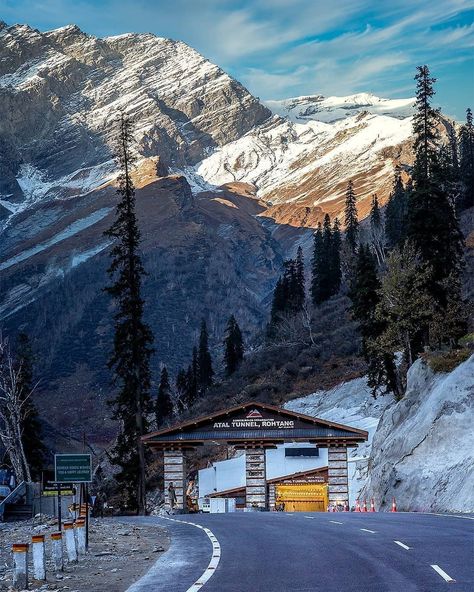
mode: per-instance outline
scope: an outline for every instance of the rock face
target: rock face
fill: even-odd
[[[235,314],[247,337],[266,323],[271,292],[281,270],[283,259],[294,253],[295,243],[310,243],[310,232],[299,227],[312,227],[327,212],[338,214],[348,177],[355,178],[362,216],[372,191],[387,195],[394,162],[409,163],[410,100],[397,103],[366,95],[338,98],[306,97],[271,105],[275,115],[235,80],[184,43],[147,34],[129,34],[101,39],[87,35],[74,25],[43,33],[26,25],[0,24],[0,291],[0,320],[6,333],[28,332],[36,343],[47,402],[46,412],[53,420],[68,404],[72,412],[64,427],[73,431],[79,413],[92,433],[108,433],[101,420],[109,390],[105,361],[111,344],[110,303],[103,294],[110,243],[102,232],[110,226],[116,201],[114,182],[118,171],[112,156],[119,112],[124,111],[135,121],[137,210],[143,241],[143,256],[148,275],[144,285],[148,320],[157,338],[154,375],[165,362],[172,372],[188,362],[201,317],[207,318],[214,355],[220,355],[223,330],[230,314]]]
[[[182,167],[198,162],[211,150],[238,138],[270,116],[270,112],[241,85],[184,43],[145,34],[130,34],[100,39],[85,34],[75,25],[43,33],[24,25],[4,26],[0,31],[0,131],[2,159],[0,163],[4,201],[16,204],[40,198],[73,195],[96,187],[110,178],[114,170],[110,150],[118,112],[124,110],[137,121],[138,152],[144,157],[160,155],[166,166]]]
[[[418,360],[409,371],[407,392],[403,400],[388,407],[383,414],[373,440],[368,481],[362,493],[368,498],[373,497],[382,504],[382,509],[388,510],[394,496],[399,510],[443,512],[474,512],[474,356],[447,374],[434,374],[422,360]]]

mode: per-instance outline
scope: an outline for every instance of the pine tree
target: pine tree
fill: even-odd
[[[187,407],[188,378],[187,373],[184,369],[180,369],[177,374],[175,384],[177,396],[177,407],[179,413],[183,413]]]
[[[173,406],[171,396],[171,389],[168,372],[166,366],[164,366],[161,372],[159,388],[155,404],[155,413],[157,428],[159,429],[171,419],[173,411]]]
[[[435,93],[434,86],[436,79],[430,76],[430,72],[428,66],[417,66],[417,75],[414,77],[417,83],[416,92],[416,99],[415,114],[413,118],[413,130],[415,138],[414,142],[415,162],[413,174],[413,178],[416,186],[421,187],[428,184],[434,173],[437,163],[437,151],[436,147],[438,138],[437,125],[439,117],[439,110],[435,109],[431,106],[431,100]]]
[[[224,342],[224,358],[226,375],[229,376],[235,372],[243,359],[244,353],[244,345],[241,330],[233,314],[228,320]]]
[[[142,281],[145,274],[139,251],[140,237],[135,210],[135,190],[131,177],[131,171],[134,166],[132,124],[122,112],[120,119],[117,147],[117,160],[120,170],[117,193],[119,197],[115,220],[105,235],[115,240],[110,254],[112,260],[108,272],[114,284],[106,289],[116,304],[116,312],[114,316],[114,347],[108,365],[113,372],[113,382],[118,390],[112,402],[113,418],[119,421],[120,429],[112,454],[113,463],[119,466],[120,470],[116,477],[124,492],[125,506],[142,514],[146,512],[145,497],[146,476],[145,471],[145,451],[140,437],[148,431],[147,415],[152,411],[150,393],[151,379],[150,366],[153,338],[152,332],[143,319]]]
[[[386,327],[385,322],[377,316],[377,309],[380,303],[380,293],[381,284],[377,274],[377,268],[376,261],[368,246],[361,245],[358,251],[354,275],[349,295],[352,301],[352,308],[353,316],[359,323],[362,340],[362,353],[368,365],[368,383],[375,397],[383,387],[383,391],[390,390],[401,396],[398,384],[394,356],[392,352],[386,351],[379,347],[374,347],[374,344]]]
[[[200,393],[203,394],[212,386],[214,373],[212,366],[212,360],[208,344],[208,334],[205,320],[203,318],[201,325],[198,353],[197,362],[198,360],[198,385]]]
[[[323,264],[323,233],[321,224],[319,223],[314,235],[312,263],[312,272],[311,293],[313,302],[315,306],[319,305],[323,300],[323,294],[321,288],[320,270]]]
[[[323,221],[322,242],[322,256],[320,259],[319,272],[320,292],[322,301],[326,301],[333,295],[332,274],[332,257],[333,237],[330,216],[326,213]]]
[[[405,238],[407,221],[407,194],[403,186],[400,172],[397,168],[395,175],[393,188],[388,201],[385,212],[385,235],[388,248],[391,249],[401,246]]]
[[[372,249],[376,256],[379,267],[385,262],[385,242],[383,221],[379,206],[377,194],[373,194],[370,213],[370,228]]]
[[[340,224],[338,218],[335,218],[332,230],[332,239],[330,265],[331,287],[332,285],[331,295],[334,295],[338,293],[340,289],[342,277],[341,268],[341,256],[340,252],[341,248],[341,241]]]
[[[460,209],[463,210],[474,206],[474,129],[472,112],[469,107],[466,112],[466,123],[462,126],[459,139],[460,161],[460,174],[463,185],[462,198],[460,201]]]
[[[192,360],[187,370],[186,375],[185,402],[187,408],[191,408],[197,400],[200,389],[200,377],[199,358],[198,349],[194,345],[192,355]]]
[[[437,150],[437,134],[436,127],[438,112],[431,107],[430,101],[434,94],[433,84],[435,79],[430,77],[428,66],[420,66],[416,77],[417,83],[417,112],[414,117],[414,135],[415,163],[413,173],[414,188],[410,196],[408,212],[407,239],[412,243],[414,250],[428,266],[433,274],[426,288],[442,307],[447,304],[447,292],[444,280],[448,273],[460,273],[462,253],[461,235],[453,207],[443,187],[443,180],[440,174],[439,156]]]
[[[303,309],[305,298],[305,282],[304,259],[302,247],[298,246],[296,259],[295,260],[295,265],[293,283],[294,281],[293,298],[293,307],[296,313]]]
[[[356,198],[352,180],[349,180],[346,192],[345,201],[345,216],[346,240],[349,245],[352,252],[355,253],[357,248],[359,235],[359,226],[356,203]]]
[[[22,400],[25,401],[22,411],[21,425],[23,448],[32,479],[36,480],[40,479],[46,458],[47,450],[42,440],[42,428],[37,409],[31,396],[33,389],[33,353],[27,333],[20,332],[18,336],[17,351],[17,356],[20,372],[18,379],[18,386]]]

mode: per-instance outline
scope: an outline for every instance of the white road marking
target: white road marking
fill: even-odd
[[[310,516],[304,516],[305,518],[310,519],[314,519],[314,517]]]
[[[409,551],[410,547],[399,541],[396,541],[395,539],[394,543],[398,545],[404,549]]]
[[[363,528],[362,528],[359,530],[366,532],[372,533],[374,534],[377,532],[375,531]]]
[[[212,543],[213,551],[210,561],[206,569],[197,581],[188,588],[185,592],[197,592],[201,590],[204,585],[212,576],[215,572],[219,563],[221,555],[221,548],[218,540],[212,532],[212,531],[207,528],[189,521],[181,520],[162,516],[162,518],[179,523],[190,525],[200,529],[204,531]]]
[[[431,565],[432,568],[447,582],[454,582],[457,581],[452,578],[437,565]]]
[[[446,514],[427,512],[412,512],[398,511],[397,513],[402,514],[400,513],[407,514],[429,515],[439,516],[441,517],[454,518],[472,520],[474,520],[474,516],[465,516],[450,514]]]
[[[328,521],[335,524],[339,524],[341,525],[344,523],[332,520],[330,520]]]

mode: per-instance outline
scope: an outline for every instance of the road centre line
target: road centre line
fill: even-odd
[[[375,534],[377,532],[375,531],[363,528],[360,528],[361,531],[367,532]]]
[[[314,517],[310,516],[305,516],[307,515],[303,516],[308,519],[314,519]]]
[[[410,547],[399,541],[396,541],[395,539],[394,543],[406,550],[409,550],[410,548]]]
[[[457,581],[452,578],[437,565],[431,565],[432,568],[447,582],[454,582]]]
[[[342,525],[344,523],[337,521],[333,520],[329,520],[329,522],[336,524]]]

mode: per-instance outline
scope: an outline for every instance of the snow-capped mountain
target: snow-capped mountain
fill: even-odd
[[[281,100],[270,100],[264,102],[273,112],[296,123],[300,123],[313,120],[326,123],[330,123],[365,112],[378,115],[384,115],[400,119],[404,119],[412,115],[415,102],[415,98],[401,99],[384,99],[369,93],[361,93],[343,97],[334,96],[326,97],[319,95],[304,96]]]
[[[186,44],[148,34],[129,34],[101,39],[88,35],[73,25],[43,33],[28,26],[0,24],[0,319],[6,332],[24,328],[37,338],[46,385],[59,385],[58,405],[76,392],[77,414],[99,404],[107,379],[100,374],[105,366],[103,340],[109,341],[111,329],[104,288],[109,242],[102,232],[111,224],[115,202],[113,146],[120,109],[135,119],[138,166],[135,175],[144,259],[149,274],[144,291],[152,304],[148,320],[157,336],[157,363],[165,361],[173,372],[188,360],[201,316],[207,318],[212,342],[219,344],[229,314],[235,313],[245,334],[265,323],[269,298],[283,261],[309,233],[300,227],[314,226],[326,212],[340,213],[347,179],[354,178],[361,216],[372,192],[378,191],[382,200],[389,190],[394,164],[410,163],[410,101],[387,101],[368,95],[340,98],[307,97],[264,105],[239,83]],[[80,395],[84,389],[93,394],[89,400]]]

